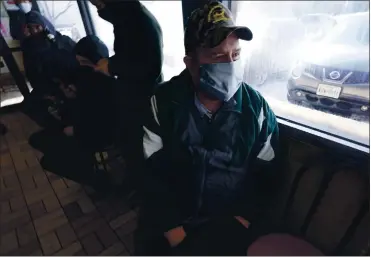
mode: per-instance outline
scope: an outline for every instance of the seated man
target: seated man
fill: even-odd
[[[61,51],[66,54],[71,53],[75,43],[69,38],[60,34],[48,20],[39,13],[35,11],[31,11],[26,14],[26,25],[23,30],[24,36],[21,42],[24,64],[26,76],[31,85],[33,90],[23,103],[23,111],[41,127],[58,127],[59,123],[52,117],[48,111],[51,101],[50,96],[57,96],[59,91],[58,87],[51,79],[45,68],[53,58],[54,54]]]
[[[279,168],[274,164],[277,160],[278,128],[275,116],[262,96],[242,81],[242,70],[240,64],[240,50],[239,39],[250,41],[253,36],[249,28],[235,26],[230,11],[218,1],[211,1],[203,7],[194,11],[188,21],[185,34],[186,68],[180,75],[161,85],[150,101],[149,120],[144,127],[145,133],[143,140],[144,152],[148,166],[147,173],[143,178],[144,201],[139,218],[136,250],[152,251],[137,254],[165,254],[155,247],[160,244],[157,238],[167,239],[167,243],[176,248],[192,238],[209,238],[211,242],[203,243],[204,247],[196,247],[192,255],[241,255],[245,255],[247,246],[230,246],[221,251],[224,242],[213,240],[218,236],[223,236],[226,241],[233,233],[224,234],[223,228],[233,227],[241,231],[250,231],[250,222],[254,226],[268,201],[274,183],[273,176],[279,172]],[[181,254],[191,254],[186,251]]]

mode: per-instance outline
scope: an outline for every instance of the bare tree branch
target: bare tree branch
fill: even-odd
[[[53,22],[54,20],[53,24],[60,16],[67,12],[73,5],[73,1],[69,1],[65,9],[58,14],[54,17],[53,18]]]

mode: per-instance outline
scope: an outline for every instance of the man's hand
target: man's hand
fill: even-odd
[[[74,134],[74,130],[72,126],[67,126],[69,127],[65,127],[63,131],[66,136],[73,136]]]
[[[168,231],[169,232],[164,233],[164,235],[168,241],[171,247],[175,247],[181,243],[184,239],[186,236],[186,234],[182,226],[178,226],[180,227],[177,227]]]
[[[99,71],[109,76],[110,76],[110,75],[108,67],[109,63],[109,59],[107,58],[102,58],[102,59],[98,61],[96,66],[95,71]]]
[[[235,219],[241,223],[245,228],[249,228],[250,224],[251,223],[247,221],[247,220],[240,216],[235,216]]]

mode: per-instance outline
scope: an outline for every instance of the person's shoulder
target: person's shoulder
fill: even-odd
[[[266,101],[262,95],[256,90],[249,85],[245,83],[243,83],[242,86],[243,96],[243,100],[244,104],[249,104],[253,109],[258,110],[259,110],[266,105]]]
[[[175,102],[179,101],[188,94],[191,87],[191,78],[189,73],[185,68],[179,75],[175,76],[168,81],[160,83],[155,89],[154,95],[157,99],[165,101],[175,101]]]

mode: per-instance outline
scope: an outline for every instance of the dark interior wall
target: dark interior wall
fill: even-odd
[[[334,149],[316,146],[302,138],[294,137],[286,133],[281,133],[281,146],[284,150],[285,162],[283,170],[277,170],[282,178],[279,192],[276,196],[267,217],[267,222],[279,227],[279,231],[288,232],[303,238],[318,248],[327,255],[361,255],[368,251],[370,238],[369,185],[370,178],[369,173],[370,168],[368,158],[355,158],[350,154],[334,152]]]

